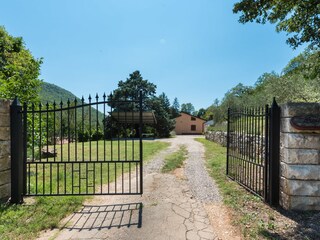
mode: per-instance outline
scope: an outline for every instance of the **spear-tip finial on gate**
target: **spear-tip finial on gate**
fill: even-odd
[[[103,97],[104,102],[106,98],[106,94],[104,92]]]
[[[97,92],[95,98],[96,98],[96,102],[98,102],[99,97],[98,94]]]
[[[17,106],[21,106],[20,102],[17,96],[15,96],[14,101],[13,99],[12,105]]]
[[[278,105],[276,101],[276,99],[277,98],[273,97],[272,107],[278,107]]]
[[[90,94],[89,93],[88,101],[89,99],[89,103],[91,103],[92,98]]]
[[[84,102],[84,97],[82,95],[81,101],[83,105]]]

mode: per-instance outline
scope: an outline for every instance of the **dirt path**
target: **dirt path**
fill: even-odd
[[[192,240],[201,239],[238,239],[236,230],[230,225],[227,211],[221,206],[221,198],[215,185],[205,171],[203,158],[204,152],[203,146],[191,136],[180,136],[175,138],[162,140],[170,142],[171,146],[157,155],[144,169],[144,194],[140,196],[103,196],[95,197],[90,201],[86,201],[82,209],[63,220],[61,230],[56,229],[43,233],[39,239],[124,239],[143,239],[162,240],[166,239],[179,240],[188,239]],[[160,172],[165,156],[177,150],[181,144],[186,145],[189,153],[183,169],[178,170],[173,174],[164,174]]]

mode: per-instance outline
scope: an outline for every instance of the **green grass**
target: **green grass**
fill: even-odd
[[[14,205],[0,204],[0,239],[34,239],[41,230],[53,228],[57,227],[60,220],[77,209],[79,209],[82,203],[85,199],[85,197],[75,196],[67,196],[62,197],[36,197],[33,204]],[[155,154],[170,145],[167,143],[152,141],[145,141],[143,154],[144,162],[148,162]],[[63,151],[62,155],[66,156],[68,147],[66,143],[63,147]],[[66,183],[70,183],[70,175],[67,175],[68,179]],[[30,178],[31,182],[34,187],[34,178]],[[114,157],[119,156],[116,149]],[[110,170],[110,179],[115,179],[112,175]],[[89,157],[88,150],[86,150],[85,155]],[[60,152],[56,160],[61,159]],[[85,143],[84,147],[88,149],[87,147],[89,143]],[[120,158],[125,158],[125,156],[121,153]],[[130,152],[135,155],[136,148],[135,150]],[[129,169],[125,167],[124,172],[128,171]],[[61,150],[59,146],[56,150]],[[127,157],[129,160],[129,150]],[[41,178],[44,176],[40,175],[38,176]],[[53,161],[53,159],[49,159],[49,161]],[[97,153],[100,154],[100,149]],[[104,144],[100,142],[97,144]],[[70,158],[75,157],[71,155]]]
[[[165,158],[165,163],[162,169],[162,172],[166,173],[174,170],[177,168],[178,168],[182,167],[183,163],[187,156],[187,152],[188,153],[186,148],[183,144],[182,146],[180,146],[179,150],[171,154]]]
[[[35,163],[30,163],[27,168],[27,182],[30,182],[30,186],[26,187],[29,194],[52,194],[67,193],[71,194],[75,193],[80,194],[93,193],[98,189],[86,186],[101,186],[105,183],[113,181],[122,174],[134,169],[138,166],[139,154],[139,141],[116,141],[112,142],[108,141],[92,141],[94,142],[64,144],[55,146],[58,154],[56,158],[41,159],[41,162],[49,162],[52,164],[36,164],[40,161],[36,159]],[[143,156],[144,162],[147,162],[159,149],[163,149],[168,143],[159,142],[155,145],[153,141],[143,141]],[[124,161],[135,160],[135,163],[130,163],[116,162],[123,159]],[[113,162],[109,164],[102,164],[105,159]],[[70,161],[77,162],[73,164],[60,163]],[[82,163],[82,161],[95,161],[95,163]],[[87,170],[94,170],[94,172],[87,173]],[[76,185],[81,187],[71,188]]]
[[[211,175],[215,180],[223,197],[224,204],[231,210],[230,213],[232,214],[233,224],[241,229],[243,239],[320,239],[320,234],[313,222],[317,222],[319,211],[310,212],[293,211],[289,211],[279,208],[273,208],[266,204],[258,197],[250,193],[240,186],[240,185],[226,177],[226,148],[215,143],[204,139],[196,139],[205,145],[207,165]]]

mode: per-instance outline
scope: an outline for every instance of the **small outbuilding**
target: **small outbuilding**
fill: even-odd
[[[203,134],[204,130],[204,126],[205,120],[201,118],[197,117],[185,112],[181,112],[179,116],[175,118],[176,124],[175,123],[175,128],[174,130],[177,135],[184,135]]]

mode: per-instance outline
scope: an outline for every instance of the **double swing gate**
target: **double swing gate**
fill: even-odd
[[[12,174],[11,203],[19,203],[23,201],[23,196],[50,196],[73,195],[109,195],[132,194],[142,194],[143,190],[142,174],[143,170],[142,125],[142,96],[141,91],[138,100],[114,100],[112,95],[108,96],[104,95],[100,101],[98,95],[93,100],[89,95],[88,102],[83,99],[78,100],[42,105],[21,105],[16,98],[11,107],[11,136]]]
[[[228,109],[227,153],[227,164],[226,168],[228,177],[237,182],[251,192],[260,197],[269,204],[275,206],[279,204],[279,169],[280,165],[279,161],[280,137],[280,109],[275,100],[270,108],[267,104],[264,108],[247,108],[238,110]]]

